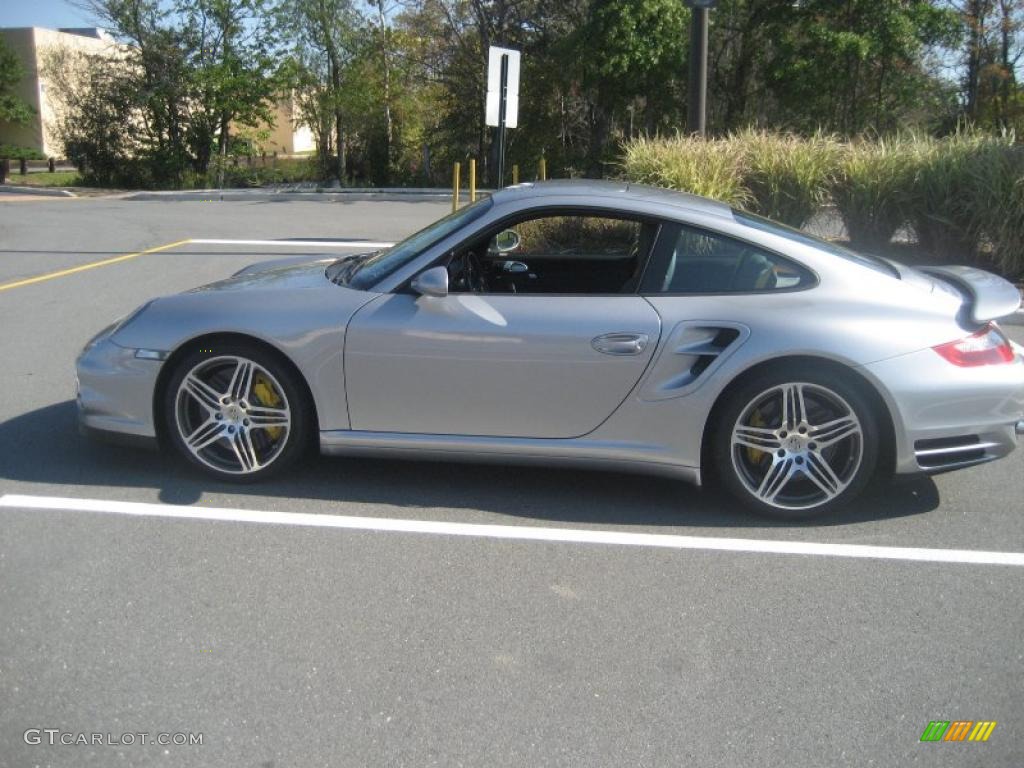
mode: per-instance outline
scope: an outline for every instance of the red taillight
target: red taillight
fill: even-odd
[[[952,364],[962,367],[968,367],[1013,362],[1014,352],[1009,341],[995,324],[991,323],[983,329],[965,338],[933,347],[935,351]]]

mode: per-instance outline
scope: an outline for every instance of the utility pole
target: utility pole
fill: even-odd
[[[691,39],[689,55],[688,100],[688,111],[687,132],[693,135],[704,136],[706,128],[706,111],[708,44],[708,30],[709,12],[715,5],[718,0],[685,0],[685,4],[691,9]]]

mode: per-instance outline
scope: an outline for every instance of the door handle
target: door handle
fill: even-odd
[[[596,351],[606,354],[618,356],[640,354],[645,350],[649,340],[649,335],[640,333],[609,333],[597,337],[592,340],[592,346]]]
[[[502,268],[504,272],[514,274],[519,274],[527,272],[529,269],[528,265],[520,261],[505,261]]]

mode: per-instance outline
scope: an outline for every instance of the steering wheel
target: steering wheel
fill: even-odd
[[[464,257],[464,281],[466,288],[469,292],[480,293],[487,291],[487,285],[482,263],[474,251],[467,251]]]

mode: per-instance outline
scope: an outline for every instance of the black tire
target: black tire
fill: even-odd
[[[295,462],[310,446],[315,430],[313,410],[305,387],[291,367],[283,362],[278,355],[258,345],[235,342],[194,349],[179,360],[164,390],[161,407],[167,439],[177,454],[206,474],[219,480],[240,483],[256,482],[276,474]],[[211,409],[202,398],[182,393],[182,382],[193,372],[201,379],[208,375],[211,385],[226,375],[232,360],[242,360],[254,364],[250,387],[231,412],[231,421],[225,421],[225,412],[231,405],[224,405],[216,423]],[[185,443],[197,421],[209,421],[208,433],[211,437],[215,429],[228,430],[228,423],[234,424],[231,437],[223,433],[197,453]],[[268,416],[256,416],[272,412],[270,406],[260,400],[264,396],[280,411],[288,411],[288,426],[259,426],[258,418],[268,418],[267,424],[277,424]],[[248,435],[246,457],[256,459],[248,470],[241,454],[234,450],[234,444],[244,430]],[[237,466],[231,469],[230,458],[233,452]]]
[[[876,412],[853,378],[854,373],[806,363],[768,368],[746,379],[725,394],[712,427],[708,471],[720,487],[754,513],[780,519],[805,519],[834,512],[854,500],[871,481],[879,460],[880,431]],[[788,419],[782,411],[798,401],[804,418],[797,420],[795,405]],[[846,409],[857,422],[847,424],[842,410]],[[834,437],[837,442],[822,447]],[[848,430],[847,437],[838,437]]]

